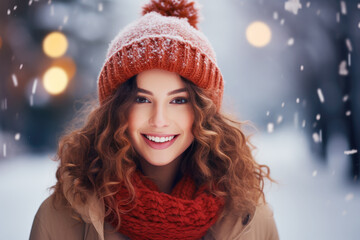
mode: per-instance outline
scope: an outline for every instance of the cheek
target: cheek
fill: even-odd
[[[174,118],[178,124],[184,130],[192,131],[191,130],[194,120],[194,114],[192,110],[193,109],[187,109],[184,111],[176,111],[174,114]]]
[[[194,117],[193,114],[189,114],[186,118],[187,119],[182,120],[184,121],[184,125],[185,125],[187,129],[191,131],[192,126],[194,121]]]
[[[136,130],[141,126],[141,119],[143,119],[140,111],[137,111],[133,109],[132,108],[129,112],[128,121],[128,128],[131,136],[132,135],[133,135]]]

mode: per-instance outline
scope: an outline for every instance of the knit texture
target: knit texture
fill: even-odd
[[[195,18],[197,11],[193,4],[189,4],[187,0],[168,0],[158,1],[154,0],[149,4],[144,6],[144,15],[121,31],[110,44],[106,60],[103,66],[98,79],[98,90],[100,103],[102,103],[124,82],[135,75],[143,71],[153,69],[161,69],[177,73],[207,91],[219,111],[221,105],[224,87],[223,78],[219,68],[217,65],[215,53],[207,39],[202,32],[195,28],[198,20]],[[194,25],[190,25],[189,21]]]
[[[118,231],[134,240],[159,239],[199,239],[205,235],[207,231],[216,221],[218,216],[224,205],[224,199],[215,197],[205,192],[206,188],[203,186],[197,189],[193,180],[189,175],[184,175],[172,190],[171,194],[161,193],[153,182],[147,178],[138,170],[134,174],[133,181],[136,192],[136,198],[133,204],[122,203],[129,195],[125,186],[120,187],[119,191],[116,195],[119,209],[129,211],[121,216],[121,226]],[[118,220],[111,215],[108,219],[115,228]]]

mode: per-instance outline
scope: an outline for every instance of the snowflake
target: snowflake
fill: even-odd
[[[284,6],[286,11],[292,12],[293,14],[297,15],[298,11],[298,10],[302,8],[302,3],[301,5],[300,0],[288,0],[289,1],[285,2],[285,5]]]
[[[341,62],[339,66],[339,75],[343,76],[347,76],[348,74],[348,69],[346,68],[346,64],[347,64],[345,60],[341,61]]]

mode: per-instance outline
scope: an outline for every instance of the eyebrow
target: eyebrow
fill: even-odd
[[[171,91],[167,94],[168,96],[171,95],[178,93],[185,92],[188,90],[185,88],[181,88],[179,89],[178,89]],[[138,92],[144,93],[149,95],[153,96],[153,93],[150,91],[140,88],[138,88]]]

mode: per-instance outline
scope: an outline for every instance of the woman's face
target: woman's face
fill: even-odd
[[[129,114],[128,130],[131,142],[136,151],[150,164],[156,166],[163,166],[172,162],[184,152],[190,145],[194,138],[191,130],[194,119],[194,113],[191,104],[188,100],[188,93],[185,88],[185,85],[179,75],[175,73],[157,69],[153,69],[141,73],[137,75],[137,80],[138,94],[135,102],[131,108]]]

